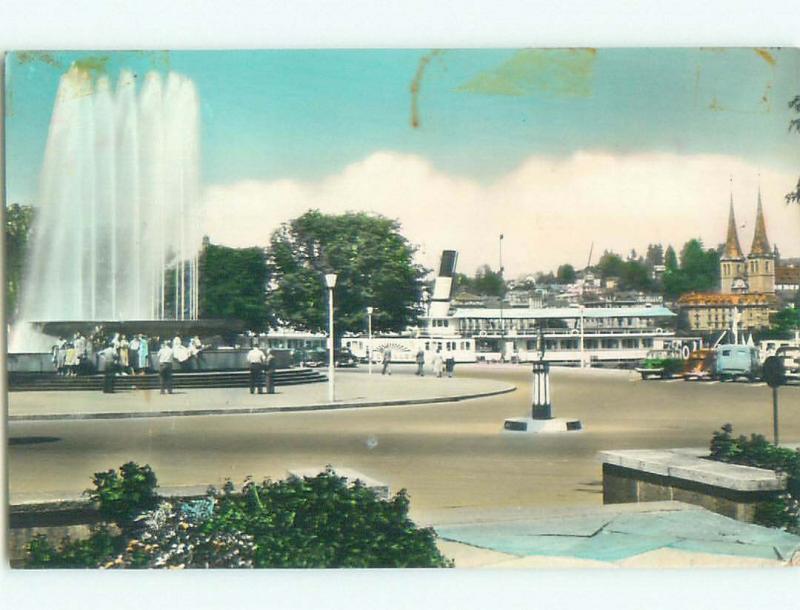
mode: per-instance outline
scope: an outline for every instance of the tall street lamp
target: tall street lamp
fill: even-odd
[[[580,368],[585,368],[586,364],[585,353],[585,344],[584,321],[584,306],[582,302],[580,305]]]
[[[371,375],[372,371],[371,347],[372,339],[372,316],[374,309],[372,306],[366,308],[368,316],[368,344],[367,348],[368,368],[368,374]]]
[[[504,362],[505,349],[504,326],[504,301],[505,288],[503,278],[504,270],[502,260],[502,246],[504,235],[500,233],[499,238],[499,274],[501,282],[500,295],[500,361]]]
[[[328,385],[328,398],[329,402],[334,402],[335,398],[334,386],[335,382],[334,377],[335,373],[334,358],[334,326],[333,305],[334,289],[337,279],[337,275],[333,273],[324,275],[329,294],[328,304],[329,302],[329,342]]]

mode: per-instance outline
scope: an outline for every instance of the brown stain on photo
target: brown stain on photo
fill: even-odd
[[[777,60],[773,54],[767,50],[762,48],[755,48],[754,50],[756,54],[760,57],[771,66],[775,66],[777,64]]]
[[[512,96],[543,95],[559,97],[591,97],[591,80],[598,51],[593,48],[569,48],[567,49],[524,49],[517,52],[495,68],[480,73],[457,89],[461,92],[488,95]]]
[[[78,69],[88,73],[94,76],[98,76],[107,72],[110,59],[110,55],[96,55],[92,56],[88,56],[77,60],[73,62],[73,66]]]
[[[772,111],[772,107],[770,97],[773,89],[774,69],[777,65],[778,61],[773,49],[759,48],[750,48],[754,53],[769,66],[769,77],[766,81],[762,95],[755,102],[755,108],[730,107],[721,103],[717,96],[714,94],[706,107],[713,112],[731,112],[741,114],[755,114],[768,113]],[[698,50],[705,52],[726,53],[732,50],[743,50],[736,47],[703,47]],[[701,63],[696,66],[695,93],[695,105],[696,107],[700,88]]]
[[[63,69],[63,65],[51,53],[42,51],[21,51],[14,54],[15,59],[19,64],[24,65],[38,62],[59,69]]]
[[[420,58],[415,76],[410,85],[411,99],[411,127],[415,129],[420,127],[421,123],[419,113],[419,95],[423,78],[428,64],[435,58],[444,52],[441,50],[433,50]]]

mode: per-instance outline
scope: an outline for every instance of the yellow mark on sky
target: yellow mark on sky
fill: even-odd
[[[106,72],[110,58],[108,55],[100,55],[96,56],[89,56],[76,60],[72,65],[79,70],[96,75],[101,74]]]
[[[21,51],[14,54],[18,63],[23,64],[28,64],[38,62],[60,69],[64,67],[62,65],[51,53],[38,51]]]
[[[774,55],[765,49],[759,48],[755,48],[754,50],[756,54],[769,64],[769,65],[774,66],[776,65],[777,61]]]
[[[591,78],[597,53],[597,49],[526,49],[519,51],[495,68],[479,73],[463,85],[457,89],[462,92],[491,95],[518,96],[541,94],[568,97],[587,97],[591,95]]]

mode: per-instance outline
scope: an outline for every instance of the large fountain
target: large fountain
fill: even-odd
[[[199,103],[194,83],[182,75],[150,72],[139,87],[135,73],[121,71],[114,88],[106,75],[95,79],[88,72],[73,66],[61,78],[51,118],[40,182],[38,203],[18,322],[10,337],[9,352],[46,350],[32,330],[54,321],[196,320],[198,316],[198,254],[203,243],[199,175]]]

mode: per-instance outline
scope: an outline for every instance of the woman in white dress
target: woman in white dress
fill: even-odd
[[[444,365],[444,360],[441,348],[437,348],[433,361],[433,371],[437,377],[442,377]]]

